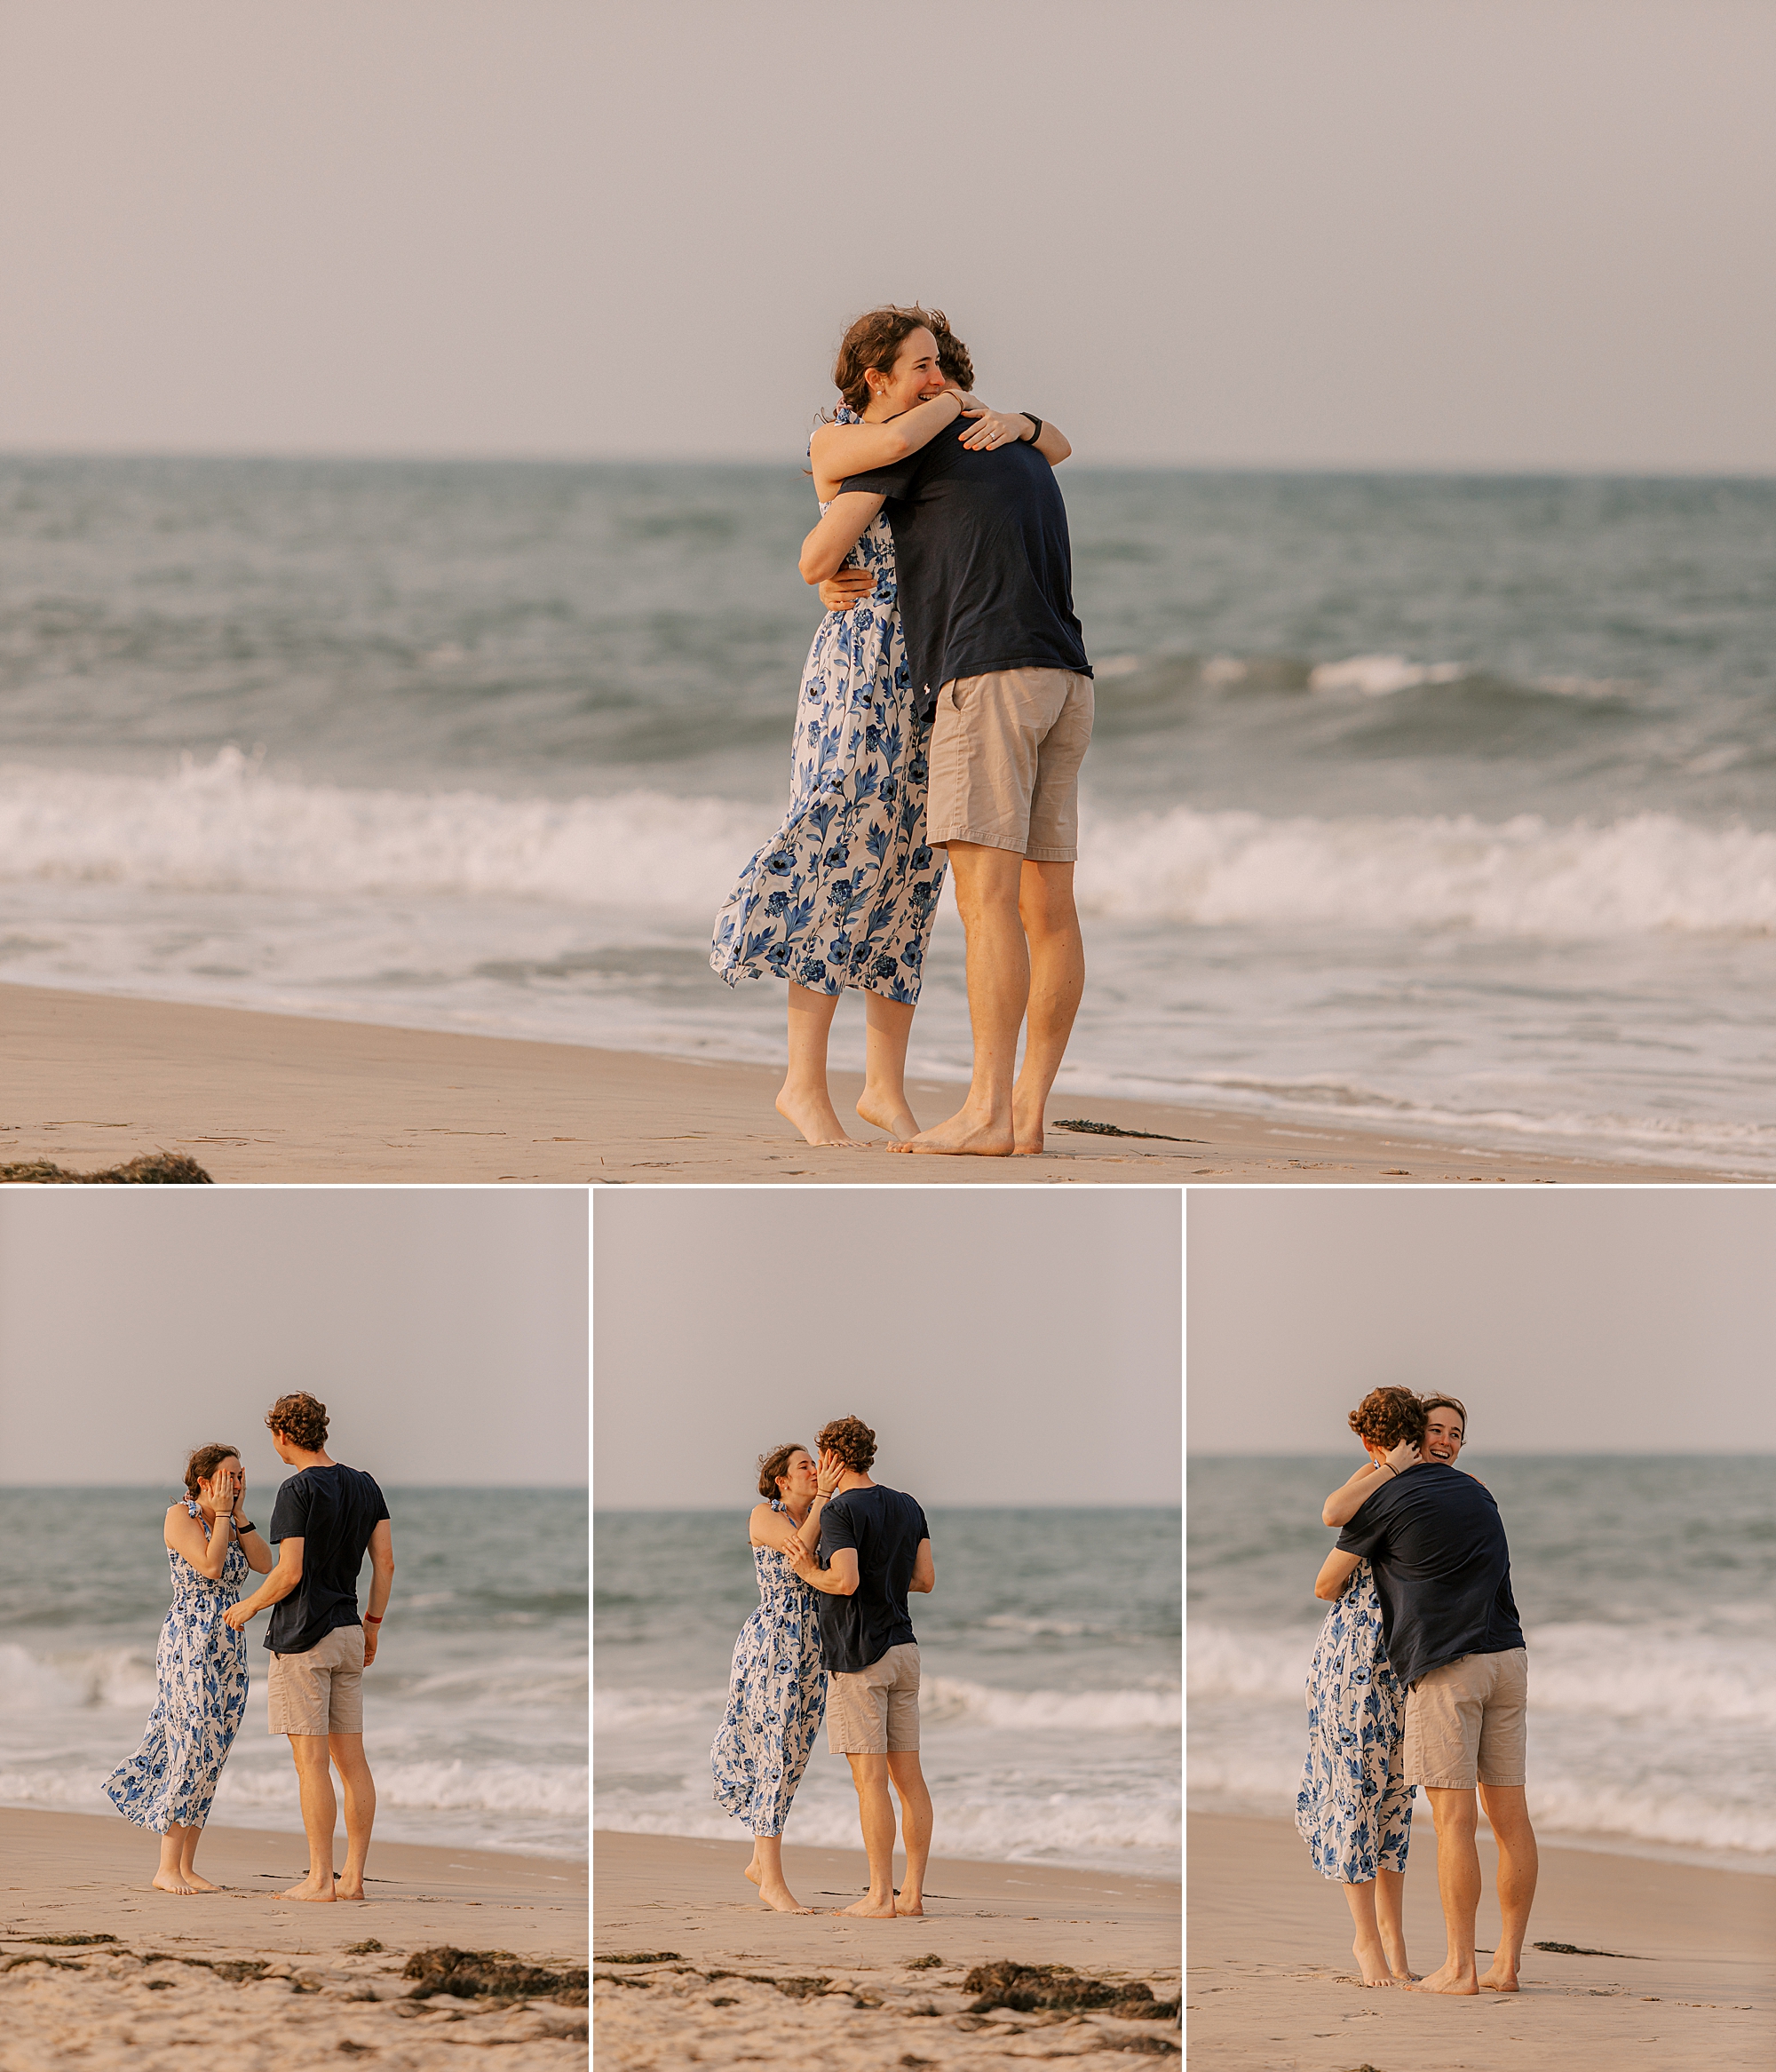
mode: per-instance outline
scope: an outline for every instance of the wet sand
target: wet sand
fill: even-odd
[[[1368,2063],[1387,2072],[1672,2072],[1770,2065],[1776,2053],[1776,1878],[1604,1854],[1544,1843],[1529,1939],[1619,1954],[1575,1956],[1526,1949],[1519,1994],[1458,1997],[1365,1989],[1352,1981],[1350,1917],[1339,1887],[1315,1875],[1291,1823],[1194,1814],[1188,1819],[1188,1982],[1185,2017],[1190,2065],[1249,2072],[1341,2072]],[[1407,1888],[1407,1945],[1415,1972],[1431,1971],[1444,1957],[1433,1830],[1423,1817],[1415,1821]],[[1489,1947],[1496,1938],[1495,1852],[1482,1833],[1483,1888],[1477,1941]]]
[[[79,2067],[96,2072],[186,2069],[201,2056],[255,2072],[338,2065],[373,2053],[378,2066],[404,2069],[471,2063],[463,2044],[500,2044],[500,2066],[550,2072],[586,2063],[586,2007],[541,1995],[494,2001],[433,1994],[417,2000],[402,1968],[412,1953],[441,1945],[483,1951],[498,1949],[548,1970],[584,1969],[588,1949],[587,1868],[567,1862],[394,1844],[373,1844],[366,1901],[315,1906],[274,1896],[306,1866],[300,1836],[212,1826],[197,1852],[197,1870],[226,1890],[185,1898],[153,1891],[155,1839],[117,1818],[0,1808],[0,2059],[9,2072]]]
[[[866,2072],[909,2063],[984,2069],[1048,2058],[1103,2068],[1130,2064],[1130,2051],[1176,2060],[1177,2030],[1173,2019],[1054,2009],[971,2011],[979,1994],[963,1984],[972,1967],[1007,1959],[1029,1966],[1066,1965],[1116,1987],[1145,1987],[1162,2004],[1180,1990],[1180,1886],[1166,1880],[1026,1865],[933,1861],[924,1917],[889,1921],[847,1919],[838,1913],[866,1884],[861,1852],[784,1847],[785,1877],[812,1915],[786,1917],[762,1909],[740,1874],[749,1853],[746,1843],[599,1832],[594,1834],[594,2013],[599,2064],[628,2068],[737,2064],[767,2049],[772,2058]]]
[[[218,1182],[971,1184],[1212,1184],[1219,1182],[1666,1182],[1721,1179],[1701,1171],[1428,1144],[1390,1134],[1131,1100],[1060,1095],[1050,1103],[1048,1146],[1043,1155],[1006,1160],[894,1155],[861,1123],[876,1147],[808,1149],[771,1106],[781,1075],[766,1066],[676,1060],[621,1052],[0,985],[0,1164],[47,1159],[76,1172],[106,1169],[154,1150],[193,1155]],[[957,1086],[914,1081],[909,1094],[923,1121],[940,1121],[961,1100]],[[1057,1130],[1056,1122],[1083,1119],[1146,1134],[1106,1138]],[[844,1115],[861,1082],[836,1073],[834,1095]]]

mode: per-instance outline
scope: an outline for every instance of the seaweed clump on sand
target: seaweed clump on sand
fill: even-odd
[[[0,1164],[0,1182],[13,1184],[74,1185],[176,1185],[214,1184],[210,1174],[189,1155],[157,1153],[139,1156],[121,1165],[90,1172],[74,1172],[45,1159]]]
[[[510,1951],[468,1951],[441,1945],[410,1956],[400,1975],[416,1981],[412,1999],[444,1993],[460,1998],[546,1998],[567,2005],[584,2005],[588,2000],[589,1973],[586,1969],[558,1971],[522,1963]]]
[[[1053,2010],[1099,2012],[1124,2019],[1177,2020],[1180,2011],[1180,2000],[1158,2001],[1146,1982],[1134,1981],[1114,1985],[1062,1965],[1027,1966],[1003,1959],[971,1969],[962,1984],[963,1991],[978,1995],[968,2012],[980,2014],[1000,2007],[1019,2012]]]

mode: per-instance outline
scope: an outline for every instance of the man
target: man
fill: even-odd
[[[1423,1459],[1391,1473],[1349,1521],[1315,1583],[1318,1598],[1335,1600],[1360,1560],[1369,1559],[1380,1597],[1388,1659],[1397,1678],[1408,1687],[1403,1750],[1405,1782],[1425,1788],[1437,1832],[1439,1879],[1447,1945],[1445,1964],[1411,1989],[1462,1995],[1518,1989],[1518,1965],[1537,1878],[1538,1852],[1526,1803],[1526,1651],[1510,1587],[1509,1549],[1496,1504],[1481,1483],[1453,1465],[1465,1437],[1465,1410],[1450,1396],[1429,1397]],[[1477,1845],[1477,1790],[1498,1846],[1502,1936],[1487,1973],[1477,1976],[1473,1936],[1482,1880]]]
[[[831,576],[885,501],[894,538],[899,600],[913,682],[922,689],[921,718],[932,718],[926,841],[947,849],[966,941],[967,981],[974,1052],[970,1094],[958,1114],[892,1149],[907,1152],[1002,1155],[1043,1149],[1045,1101],[1061,1061],[1084,985],[1083,951],[1072,885],[1077,853],[1077,778],[1093,725],[1093,677],[1072,603],[1067,517],[1036,418],[1022,418],[1025,430],[984,451],[966,449],[971,422],[961,419],[902,462],[846,479],[803,555],[802,572],[810,583]],[[1013,1082],[1019,1032],[1028,1013],[1024,1063]]]
[[[362,1746],[362,1672],[374,1660],[393,1576],[391,1521],[381,1491],[370,1475],[335,1462],[326,1452],[327,1408],[305,1393],[281,1396],[265,1417],[280,1459],[297,1471],[278,1491],[267,1536],[278,1546],[279,1561],[259,1590],[224,1615],[236,1631],[269,1606],[269,1732],[289,1736],[309,1852],[309,1872],[283,1896],[305,1901],[361,1900],[376,1805],[374,1782]],[[333,1852],[337,1806],[329,1764],[338,1770],[345,1801],[347,1858],[336,1883]],[[367,1548],[374,1571],[368,1608],[360,1618],[355,1589]]]
[[[844,1473],[821,1516],[819,1564],[799,1543],[791,1544],[791,1565],[819,1593],[817,1609],[829,1679],[826,1718],[830,1751],[846,1755],[851,1766],[869,1870],[869,1892],[843,1912],[876,1919],[923,1914],[923,1882],[931,1845],[932,1809],[919,1761],[919,1649],[906,1604],[908,1592],[931,1592],[934,1586],[934,1564],[924,1514],[915,1498],[872,1481],[868,1473],[876,1455],[875,1433],[852,1416],[825,1425],[817,1436],[821,1469],[842,1465]],[[906,1870],[897,1900],[892,1877],[896,1824],[890,1781],[899,1797]]]

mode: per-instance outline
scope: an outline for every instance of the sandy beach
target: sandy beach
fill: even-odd
[[[155,1150],[195,1157],[218,1182],[973,1184],[1310,1182],[1666,1182],[1724,1177],[1688,1169],[1433,1145],[1391,1135],[1122,1099],[1058,1096],[1050,1104],[1048,1147],[1041,1156],[1010,1160],[897,1156],[876,1148],[809,1150],[772,1109],[780,1075],[768,1066],[691,1062],[578,1046],[425,1031],[7,985],[0,987],[1,1164],[46,1159],[74,1171],[106,1169]],[[913,1081],[910,1095],[921,1117],[938,1120],[961,1098],[955,1086]],[[1078,1119],[1138,1134],[1106,1137],[1054,1127]],[[861,1082],[836,1073],[835,1098],[844,1113]]]
[[[864,2072],[909,2064],[983,2068],[1051,2058],[1126,2065],[1129,2052],[1176,2057],[1176,2018],[1128,2013],[1148,1992],[1160,2005],[1177,1999],[1180,1976],[1179,1885],[1163,1880],[1018,1864],[933,1860],[923,1917],[882,1921],[847,1920],[836,1912],[863,1891],[862,1853],[785,1846],[785,1873],[804,1903],[821,1910],[803,1917],[772,1914],[751,1899],[741,1875],[746,1843],[602,1832],[594,1834],[594,2014],[601,2064],[665,2069],[692,2061],[719,2066],[755,2058],[766,2034],[772,2055]],[[1108,2005],[974,2008],[990,1991],[967,1980],[992,1964],[1068,1968],[1126,1997]]]
[[[1267,2072],[1455,2072],[1455,2068],[1631,2072],[1767,2066],[1776,2052],[1776,1878],[1543,1846],[1530,1941],[1574,1945],[1582,1956],[1526,1949],[1520,1994],[1455,1998],[1363,1989],[1350,1981],[1350,1921],[1341,1892],[1314,1874],[1291,1823],[1193,1814],[1188,1821],[1188,2057],[1192,2065]],[[1415,1971],[1433,1968],[1444,1952],[1431,1822],[1415,1819],[1407,1888],[1407,1942]],[[1483,1832],[1479,1943],[1490,1946],[1496,1933],[1495,1853]]]
[[[381,2066],[418,2068],[468,2063],[464,2044],[501,2044],[500,2063],[547,2072],[585,2063],[587,2016],[581,1990],[587,1955],[587,1869],[570,1862],[383,1843],[373,1845],[366,1902],[317,1907],[276,1896],[305,1866],[300,1836],[213,1826],[200,1848],[198,1870],[226,1890],[186,1899],[152,1890],[155,1841],[117,1818],[1,1808],[0,2014],[6,2072],[76,2065],[87,2068],[187,2066],[200,2051],[247,2068],[322,2066],[374,2053]],[[461,1997],[406,1973],[415,1953],[442,1948],[504,1954],[551,1979],[517,1975],[529,1990]]]

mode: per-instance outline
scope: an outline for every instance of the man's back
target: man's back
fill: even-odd
[[[1090,675],[1080,625],[1072,607],[1070,545],[1064,503],[1050,462],[1026,441],[980,453],[960,446],[970,422],[962,419],[902,462],[845,480],[843,488],[884,494],[895,546],[899,601],[914,685],[925,693],[925,710],[946,681],[1011,668],[1039,667]]]
[[[851,1597],[820,1593],[816,1600],[826,1668],[832,1673],[857,1672],[870,1666],[894,1647],[916,1641],[906,1601],[920,1543],[930,1536],[924,1512],[914,1497],[878,1484],[842,1492],[828,1503],[821,1521],[820,1560],[829,1568],[835,1549],[852,1548],[858,1556],[859,1588]]]
[[[280,1486],[268,1536],[274,1541],[297,1537],[303,1540],[303,1576],[292,1593],[274,1608],[265,1643],[273,1653],[304,1654],[338,1627],[361,1623],[356,1600],[357,1581],[375,1526],[390,1515],[378,1486],[368,1473],[336,1463],[305,1468]]]
[[[1470,1654],[1501,1652],[1525,1646],[1510,1588],[1509,1549],[1498,1508],[1488,1492],[1471,1476],[1443,1463],[1431,1462],[1412,1467],[1375,1492],[1345,1527],[1336,1546],[1370,1560],[1382,1603],[1389,1663],[1399,1679],[1410,1685],[1435,1668]]]

